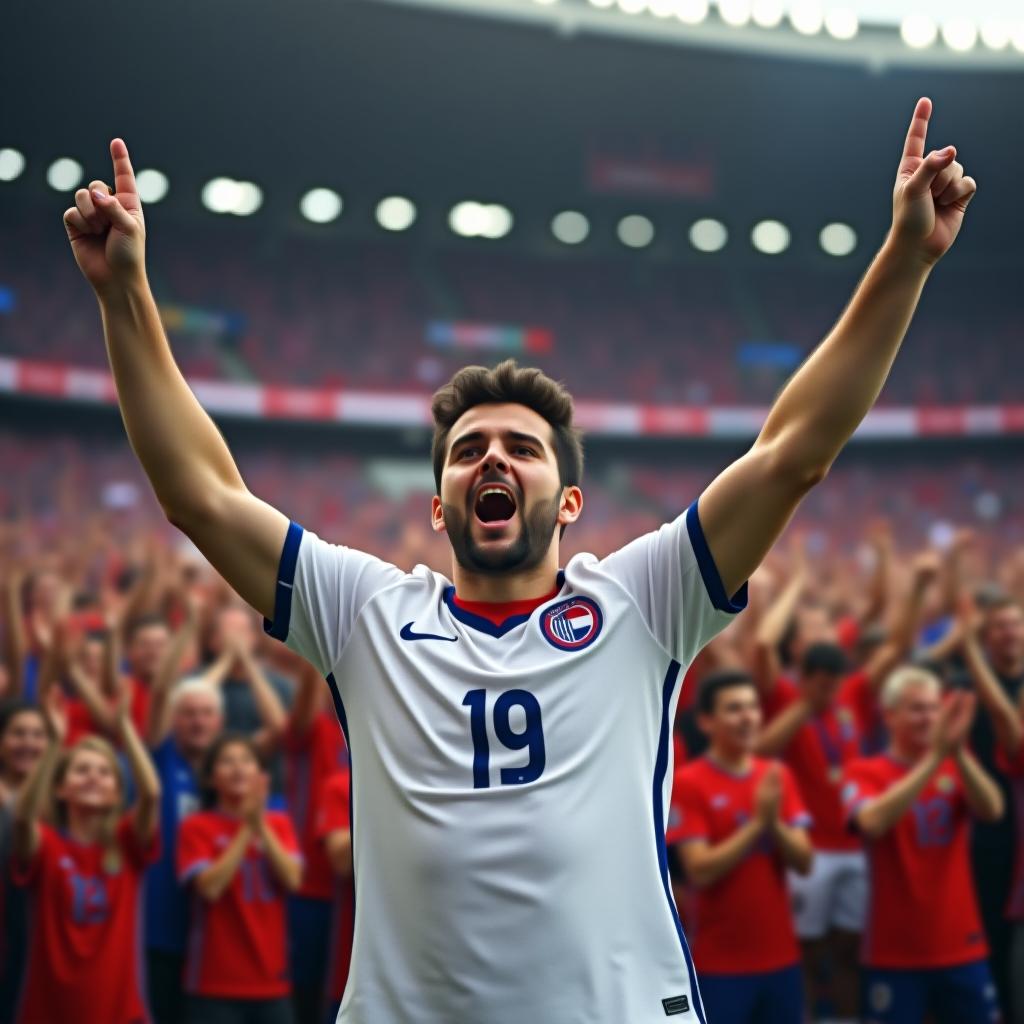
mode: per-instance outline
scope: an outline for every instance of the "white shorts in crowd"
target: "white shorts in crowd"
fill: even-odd
[[[821,938],[833,929],[862,932],[865,920],[867,897],[867,871],[865,855],[862,851],[832,852],[819,850],[815,854],[812,871],[806,876],[789,873],[789,884],[796,932],[801,941]]]

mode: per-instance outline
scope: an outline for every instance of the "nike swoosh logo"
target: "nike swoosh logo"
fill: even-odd
[[[402,627],[400,634],[400,638],[407,641],[424,640],[434,640],[452,642],[457,642],[458,636],[450,637],[427,633],[414,633],[411,628],[413,624],[411,621]]]

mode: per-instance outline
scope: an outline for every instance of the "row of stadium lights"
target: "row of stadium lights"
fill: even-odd
[[[816,0],[792,0],[788,4],[782,0],[717,0],[718,17],[729,26],[740,28],[752,23],[767,30],[778,27],[787,16],[792,27],[800,34],[812,36],[824,30],[836,39],[847,40],[854,38],[860,29],[857,13],[846,7],[825,7]],[[971,50],[980,39],[988,48],[999,51],[1011,45],[1024,53],[1024,20],[1016,23],[994,17],[979,23],[968,17],[958,16],[939,23],[928,13],[907,14],[902,20],[899,32],[906,46],[922,50],[936,43],[940,35],[947,46],[954,51],[965,52]],[[616,8],[623,13],[633,15],[645,14],[664,19],[674,18],[691,25],[699,24],[709,16],[709,0],[588,0],[591,6],[602,9]],[[549,6],[556,4],[560,0],[534,0],[538,5]]]
[[[452,206],[448,219],[451,230],[463,238],[501,239],[511,231],[514,222],[512,212],[502,205],[465,201]],[[263,191],[252,182],[216,177],[203,186],[201,200],[210,212],[246,216],[253,214],[262,206]],[[302,197],[298,206],[303,216],[312,223],[327,224],[340,217],[344,203],[339,193],[327,188],[313,188]],[[381,198],[376,209],[376,220],[382,229],[394,232],[406,231],[416,220],[417,210],[412,200],[398,195]],[[590,221],[580,211],[566,210],[555,215],[550,223],[553,236],[564,245],[580,245],[590,235]],[[728,242],[727,226],[712,218],[703,218],[690,225],[689,240],[696,250],[710,254],[722,250]],[[763,220],[751,230],[751,243],[758,251],[771,255],[782,253],[790,246],[790,231],[778,220]],[[617,235],[622,245],[632,249],[644,249],[653,243],[656,229],[651,219],[634,213],[618,220]],[[47,182],[56,192],[67,193],[82,187],[84,172],[79,162],[67,157],[55,160],[47,169]],[[856,232],[847,224],[831,223],[820,230],[819,243],[827,254],[838,257],[849,255],[857,246]],[[140,199],[147,205],[164,199],[170,186],[167,177],[156,169],[142,169],[135,174]],[[0,182],[14,180],[22,174],[26,165],[24,156],[13,148],[0,149]]]

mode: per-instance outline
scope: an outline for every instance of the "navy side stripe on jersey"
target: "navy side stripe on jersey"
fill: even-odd
[[[671,730],[670,709],[672,693],[681,669],[680,663],[674,660],[670,664],[664,681],[662,695],[662,714],[653,785],[653,805],[654,827],[660,871],[665,894],[676,929],[688,971],[693,1008],[700,1024],[707,1024],[700,996],[693,962],[681,923],[671,893],[665,833],[665,822],[663,802],[663,785],[667,771]]]

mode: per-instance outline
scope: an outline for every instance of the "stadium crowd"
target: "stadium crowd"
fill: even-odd
[[[434,320],[542,328],[554,338],[550,350],[527,352],[524,357],[557,379],[571,380],[578,398],[701,405],[769,402],[787,375],[839,317],[854,282],[852,267],[804,264],[798,273],[761,264],[749,272],[709,257],[706,263],[671,265],[631,253],[618,260],[555,252],[548,261],[502,249],[454,248],[422,261],[412,247],[320,237],[315,229],[289,236],[237,224],[234,230],[202,225],[178,243],[167,232],[150,248],[149,275],[156,298],[163,305],[226,314],[231,325],[184,328],[170,313],[164,317],[180,365],[188,376],[299,385],[430,392],[476,355],[470,350],[431,347],[427,327]],[[937,290],[910,328],[906,345],[916,358],[896,363],[881,404],[1016,402],[1015,383],[1024,367],[1016,339],[1020,314],[1005,297],[1014,294],[1015,280],[1004,270],[963,267],[955,290]],[[81,289],[76,267],[65,259],[66,238],[30,221],[20,224],[12,217],[0,255],[0,287],[12,293],[8,311],[0,304],[0,354],[107,368],[94,299]]]
[[[992,483],[984,466],[952,461],[935,470],[890,470],[901,504],[868,503],[858,469],[838,467],[750,583],[748,609],[699,655],[684,686],[675,735],[676,770],[667,839],[674,888],[712,1024],[807,1019],[893,1022],[1024,1020],[1024,835],[1024,632],[1024,531],[1011,515],[987,531],[972,503]],[[161,518],[124,443],[9,435],[0,444],[0,590],[3,600],[0,736],[0,935],[0,1023],[130,1024],[151,1015],[158,1024],[332,1020],[345,985],[353,922],[347,756],[327,688],[306,663],[263,634],[255,615]],[[422,493],[395,504],[373,490],[352,458],[278,456],[239,446],[239,461],[251,487],[321,533],[373,551],[406,568],[421,560],[444,572],[443,551],[426,533]],[[566,536],[566,549],[606,552],[659,522],[700,486],[701,474],[635,469],[624,483],[635,504],[625,506],[608,480],[588,488],[588,516]],[[926,541],[927,525],[941,514],[979,525]],[[1015,485],[999,490],[1012,508]]]

